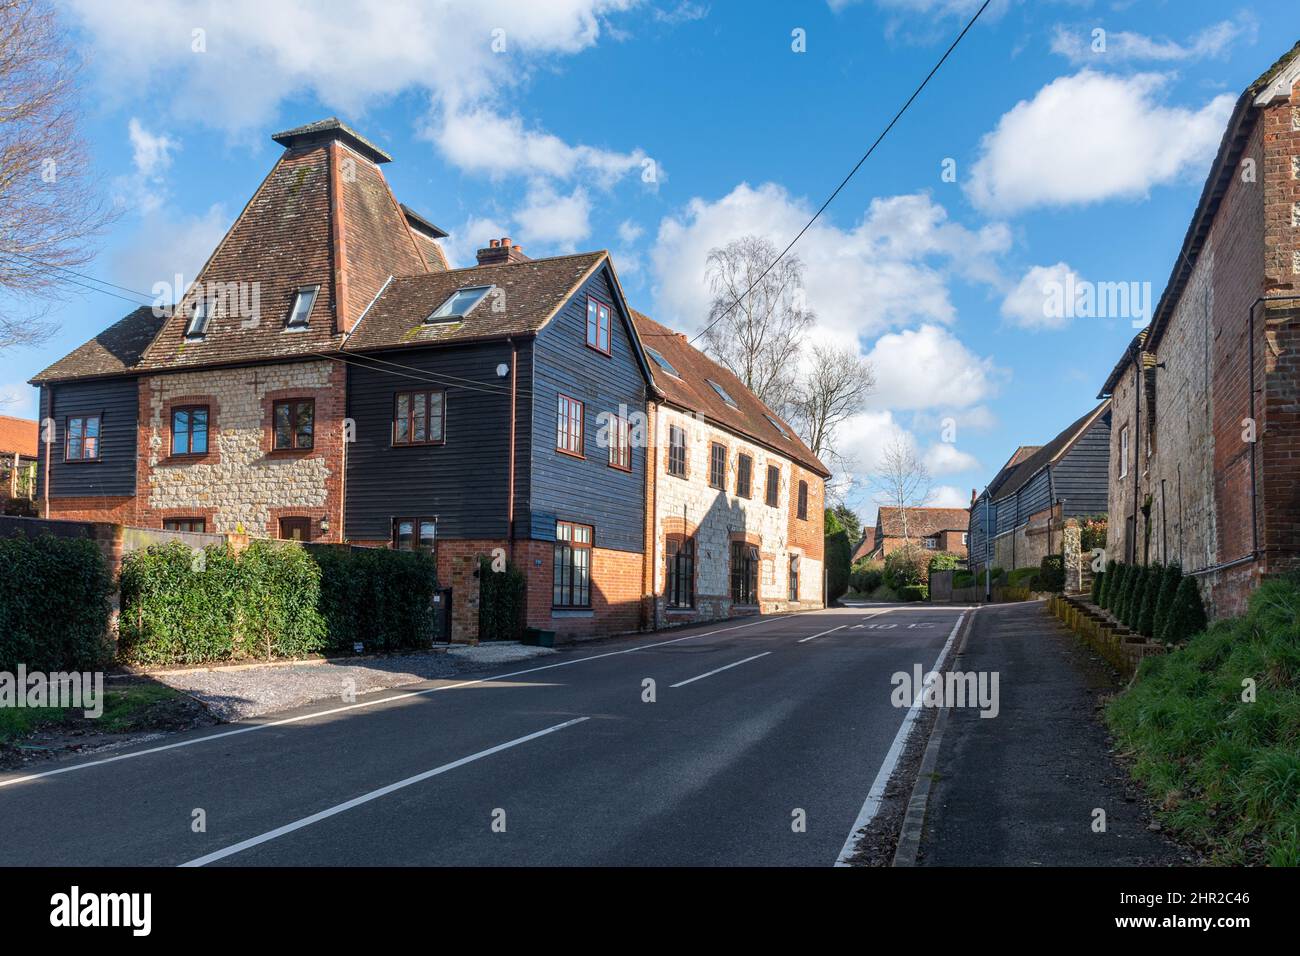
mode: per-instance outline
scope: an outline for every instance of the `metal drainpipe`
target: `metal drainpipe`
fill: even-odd
[[[510,396],[509,452],[510,458],[508,469],[507,535],[509,560],[513,563],[515,559],[515,533],[514,520],[516,436],[516,425],[517,409],[516,400],[517,366],[517,346],[512,337],[507,339],[511,349],[510,372],[511,381]]]

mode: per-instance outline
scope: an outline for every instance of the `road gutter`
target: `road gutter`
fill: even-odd
[[[917,865],[918,858],[930,793],[935,779],[936,768],[944,731],[951,706],[940,709],[932,727],[908,803],[891,866],[896,867],[911,867]],[[959,641],[951,656],[953,662],[961,658],[972,629],[975,616],[979,608],[975,607],[970,614]]]
[[[860,831],[871,824],[879,811],[889,782],[897,768],[922,708],[925,687],[920,687],[917,691],[912,704],[897,732],[857,817],[834,865],[847,867],[855,854]],[[969,619],[973,619],[975,611],[963,609],[948,638],[930,670],[936,672],[940,671],[952,657],[955,644],[964,623]]]

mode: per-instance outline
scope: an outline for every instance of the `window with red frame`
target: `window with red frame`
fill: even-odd
[[[275,402],[273,408],[274,434],[274,449],[279,450],[298,450],[311,449],[313,445],[314,419],[314,400],[305,399]]]
[[[66,419],[65,430],[65,461],[93,461],[99,459],[100,416],[96,415],[70,417]]]
[[[629,424],[627,419],[616,415],[610,415],[608,430],[609,450],[609,466],[627,471],[631,471],[631,452]]]
[[[444,431],[444,393],[439,391],[396,392],[395,399],[393,435],[393,445],[409,445],[442,444]]]
[[[584,456],[584,407],[582,402],[562,394],[558,397],[557,432],[557,450],[580,457]]]
[[[611,317],[610,306],[590,296],[587,301],[587,316],[586,339],[587,345],[604,353],[610,354]]]

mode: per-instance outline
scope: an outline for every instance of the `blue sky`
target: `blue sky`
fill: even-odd
[[[703,264],[709,248],[751,231],[784,246],[871,142],[971,14],[979,0],[809,0],[799,3],[560,0],[549,2],[223,2],[59,0],[67,23],[90,62],[83,77],[87,132],[104,187],[124,209],[87,274],[148,294],[179,272],[188,282],[278,155],[271,133],[332,114],[346,119],[396,157],[384,170],[400,198],[452,234],[447,251],[461,265],[490,237],[509,234],[533,256],[608,247],[633,305],[682,330],[698,329],[709,304]],[[817,337],[858,347],[876,365],[878,392],[840,437],[860,482],[848,495],[866,518],[875,512],[864,480],[881,445],[898,434],[914,442],[935,473],[936,503],[963,505],[1019,444],[1041,444],[1086,410],[1133,331],[1131,317],[1057,319],[1043,314],[1043,286],[1049,280],[1149,282],[1159,298],[1233,103],[1242,89],[1300,37],[1300,7],[1292,3],[996,1],[926,91],[795,251],[805,264],[808,305],[818,313]],[[132,308],[125,300],[90,292],[67,297],[50,313],[62,330],[46,347],[0,355],[0,391],[7,413],[35,416],[35,392],[22,382]],[[795,52],[795,30],[804,30],[806,50]],[[941,175],[950,158],[956,181]]]

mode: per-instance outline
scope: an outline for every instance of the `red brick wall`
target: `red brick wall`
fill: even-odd
[[[592,555],[591,616],[579,616],[581,612],[559,612],[561,616],[552,616],[552,594],[554,561],[552,541],[516,541],[516,559],[524,570],[528,581],[527,626],[556,631],[557,641],[569,641],[641,629],[643,614],[643,583],[645,571],[643,554],[595,548]]]
[[[137,516],[136,499],[132,497],[97,497],[51,497],[49,504],[49,514],[42,516],[54,519],[101,522],[129,525],[137,524]]]
[[[824,557],[824,483],[823,478],[791,462],[792,478],[790,484],[790,492],[788,528],[789,547],[800,549],[805,557],[821,562]],[[800,480],[808,483],[807,520],[798,519],[798,491]]]

